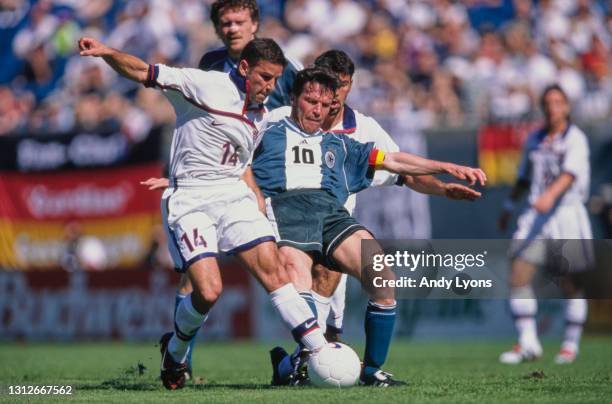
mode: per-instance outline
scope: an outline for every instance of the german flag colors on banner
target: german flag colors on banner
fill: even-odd
[[[159,149],[159,133],[152,132],[146,142],[133,146],[120,134],[87,135],[77,133],[55,137],[6,139],[2,141],[3,154],[13,150],[15,158],[13,167],[6,159],[1,167],[0,184],[0,269],[51,269],[60,267],[67,247],[69,230],[77,224],[81,236],[93,236],[102,243],[106,254],[105,268],[134,267],[140,265],[150,249],[155,227],[160,224],[159,195],[138,184],[143,179],[160,176],[162,172],[162,164],[158,161]]]

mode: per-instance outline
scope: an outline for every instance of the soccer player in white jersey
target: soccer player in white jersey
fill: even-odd
[[[170,165],[170,186],[162,196],[162,211],[171,253],[178,271],[187,271],[193,285],[193,292],[181,302],[176,312],[174,333],[165,335],[160,342],[162,357],[161,378],[165,388],[173,390],[184,386],[189,343],[206,318],[209,311],[220,296],[222,288],[221,278],[216,258],[220,252],[233,252],[269,293],[273,305],[298,342],[316,351],[326,343],[313,313],[290,282],[285,267],[280,262],[270,223],[259,210],[255,196],[241,178],[261,137],[256,125],[264,120],[260,105],[272,90],[286,63],[283,53],[272,39],[257,39],[250,42],[243,51],[236,73],[205,72],[198,69],[182,69],[148,64],[138,58],[108,47],[92,38],[81,38],[78,43],[81,56],[101,57],[117,72],[128,79],[161,89],[173,106],[177,117],[172,143]]]
[[[334,49],[325,52],[316,58],[314,65],[328,69],[337,75],[339,80],[339,85],[332,103],[328,117],[322,125],[324,129],[336,134],[344,134],[360,142],[374,142],[377,148],[388,151],[399,151],[399,147],[386,131],[373,119],[349,107],[346,103],[347,98],[352,86],[355,67],[350,57],[343,51]],[[322,264],[316,264],[314,270],[312,298],[317,306],[317,314],[320,326],[325,330],[325,336],[328,341],[338,341],[343,328],[343,324],[347,275],[329,271]],[[445,183],[432,176],[399,176],[384,170],[380,170],[375,173],[371,186],[398,185],[405,185],[418,192],[442,196],[457,200],[473,200],[480,197],[480,193],[464,185],[456,183]],[[348,198],[345,207],[352,216],[355,207],[356,194],[352,194]]]
[[[588,141],[583,131],[570,121],[570,105],[566,94],[558,84],[546,88],[541,97],[541,104],[545,117],[545,126],[531,134],[525,144],[517,181],[499,219],[499,226],[502,231],[506,228],[516,201],[528,190],[528,207],[519,215],[517,231],[513,234],[510,307],[518,333],[518,343],[513,350],[500,354],[501,363],[514,364],[539,358],[543,352],[538,338],[536,324],[537,304],[531,284],[538,265],[548,265],[554,243],[545,240],[576,239],[592,239],[590,222],[584,204],[588,197],[590,181],[589,150]],[[572,363],[577,356],[582,329],[587,316],[587,301],[582,297],[578,282],[580,271],[587,269],[592,259],[591,242],[580,242],[573,245],[580,249],[575,256],[579,257],[570,267],[571,274],[565,287],[567,297],[565,334],[561,349],[555,358],[556,364]]]
[[[231,73],[237,70],[241,54],[247,44],[255,38],[259,27],[259,9],[256,0],[215,0],[210,6],[210,20],[214,27],[218,38],[223,42],[223,47],[205,53],[201,58],[198,66],[201,70]],[[268,111],[281,106],[290,104],[290,92],[296,73],[304,66],[285,55],[287,62],[282,74],[277,80],[275,88],[262,103]],[[182,300],[192,292],[192,286],[188,276],[184,273],[180,278],[175,299],[175,312]],[[193,337],[190,347],[188,357],[187,377],[191,379],[192,365],[192,356],[197,337]],[[245,179],[254,192],[258,194],[258,189],[255,185],[249,168],[245,172]],[[155,179],[150,179],[142,184],[154,183]],[[264,198],[259,198],[262,202]]]
[[[267,125],[253,160],[253,170],[258,186],[267,198],[268,216],[273,223],[281,256],[296,287],[302,292],[309,293],[312,287],[311,269],[316,260],[321,260],[361,280],[364,287],[372,286],[369,272],[361,272],[361,240],[373,240],[372,235],[350,215],[343,205],[349,195],[369,186],[372,181],[372,171],[380,169],[403,175],[421,175],[448,173],[460,179],[467,179],[473,184],[477,181],[484,185],[487,176],[480,170],[426,159],[403,152],[384,152],[375,148],[373,142],[361,143],[345,135],[329,133],[320,129],[329,112],[337,85],[337,77],[329,70],[316,67],[305,69],[298,73],[294,86],[294,99],[290,116]],[[381,370],[387,355],[395,320],[395,300],[393,290],[385,289],[373,290],[369,287],[370,298],[365,317],[366,345],[363,370],[360,379],[362,384],[382,387],[405,384],[392,379],[391,374]],[[274,384],[284,384],[278,376],[301,361],[296,355],[293,361],[282,361],[274,376]],[[387,270],[385,275],[392,276]]]

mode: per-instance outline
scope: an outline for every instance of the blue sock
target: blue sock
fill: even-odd
[[[365,325],[366,343],[364,359],[364,375],[371,375],[381,368],[385,361],[387,356],[393,332],[394,325],[396,317],[396,304],[387,306],[381,305],[369,301],[366,312],[365,321]]]
[[[299,292],[299,294],[305,301],[314,314],[314,318],[317,318],[317,310],[316,306],[315,301],[310,291],[306,292]]]
[[[192,354],[195,343],[197,337],[197,333],[192,339],[189,345],[189,348],[187,358],[187,363],[190,369],[192,368]],[[186,296],[179,293],[176,293],[175,297],[174,316],[176,317],[176,312],[179,305]],[[175,319],[176,322],[176,318]]]

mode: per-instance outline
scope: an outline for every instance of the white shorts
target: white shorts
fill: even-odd
[[[256,197],[242,180],[234,184],[212,186],[169,188],[164,192],[161,202],[162,214],[170,251],[177,272],[185,272],[188,267],[200,259],[218,256],[219,252],[231,254],[250,248],[262,242],[275,240],[269,220],[258,209]]]
[[[527,208],[519,217],[516,231],[513,236],[513,240],[510,254],[512,258],[520,257],[526,261],[536,265],[550,264],[552,257],[558,258],[562,257],[572,272],[587,270],[594,261],[594,255],[592,243],[592,230],[586,209],[583,204],[560,205],[552,212],[548,214],[541,214],[531,207]]]

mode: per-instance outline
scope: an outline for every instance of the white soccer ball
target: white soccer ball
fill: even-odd
[[[353,349],[344,344],[333,342],[326,345],[317,352],[313,353],[310,357],[308,363],[308,374],[312,384],[318,387],[347,387],[355,385],[359,377],[361,370],[361,364],[358,356]]]

